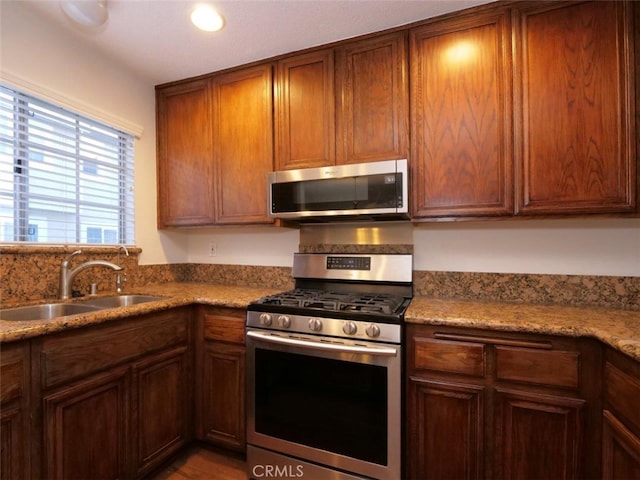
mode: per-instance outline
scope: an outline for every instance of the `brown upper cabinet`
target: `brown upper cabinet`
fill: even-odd
[[[272,65],[268,63],[212,77],[213,129],[213,147],[215,164],[216,224],[269,223],[274,221],[268,216],[266,176],[273,169],[273,146],[272,142],[273,122]]]
[[[408,158],[408,88],[406,32],[401,31],[395,33],[373,37],[340,46],[336,51],[336,81],[338,94],[336,98],[337,111],[336,120],[336,158],[338,164],[344,164]]]
[[[513,213],[513,165],[511,123],[511,40],[509,11],[499,10],[461,18],[453,17],[446,21],[436,22],[413,29],[410,34],[411,62],[412,210],[413,217],[430,217],[506,215]]]
[[[281,169],[299,168],[408,158],[408,97],[406,32],[398,32],[343,44],[335,49],[327,49],[296,55],[280,60],[277,65],[275,130],[276,146],[276,168]]]
[[[636,38],[640,7],[632,2],[604,2],[522,1],[485,5],[424,21],[402,30],[389,31],[277,58],[274,64],[267,62],[157,87],[159,227],[273,222],[267,215],[266,175],[269,171],[410,158],[411,188],[411,215],[414,221],[546,215],[638,214]]]
[[[271,223],[267,210],[266,174],[273,169],[272,124],[273,120],[272,67],[270,63],[158,88],[156,93],[158,122],[158,227],[202,226],[218,224]]]
[[[628,2],[523,2],[512,5],[512,9],[491,8],[466,16],[456,15],[412,29],[410,38],[413,190],[413,218],[606,213],[634,212],[636,207],[635,92],[633,21],[633,5]]]
[[[277,170],[316,167],[335,164],[335,104],[334,81],[334,56],[332,48],[289,57],[279,61],[276,66],[275,101],[275,164]]]
[[[158,205],[157,220],[159,228],[213,224],[215,221],[214,198],[212,186],[213,180],[211,117],[210,95],[207,80],[197,80],[157,89],[156,94],[157,129],[157,169]]]
[[[528,5],[518,6],[514,13],[516,65],[514,77],[516,108],[516,150],[518,157],[518,213],[530,214],[619,212],[634,211],[636,204],[636,181],[633,9],[632,2],[610,2],[560,3],[534,2]]]

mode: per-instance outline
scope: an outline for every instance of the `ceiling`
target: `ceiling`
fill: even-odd
[[[62,12],[58,0],[19,0],[25,6],[66,31],[78,41],[85,42],[121,64],[145,81],[158,84],[220,70],[234,66],[401,25],[487,2],[487,0],[276,0],[251,1],[247,0],[208,0],[225,19],[226,25],[222,31],[213,33],[199,31],[190,24],[189,15],[196,3],[203,3],[195,0],[107,0],[109,15],[107,23],[95,30],[73,24]]]

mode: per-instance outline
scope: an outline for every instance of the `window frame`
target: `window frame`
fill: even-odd
[[[123,130],[7,85],[0,82],[0,144],[0,175],[4,175],[4,182],[0,178],[0,198],[6,204],[13,203],[4,210],[12,209],[12,215],[2,213],[0,204],[0,219],[8,233],[0,231],[0,244],[39,245],[63,244],[84,245],[135,245],[134,150],[135,136]],[[42,240],[34,239],[32,231],[38,231],[38,224],[31,224],[29,217],[38,211],[35,202],[45,206],[48,202],[63,209],[55,223],[62,226],[61,230],[51,229],[53,234],[44,229],[46,237]],[[69,183],[47,190],[46,183],[55,183],[39,170],[39,177],[30,173],[32,162],[38,161],[34,152],[40,152],[51,168],[57,170],[51,177],[62,172]],[[101,228],[102,241],[98,243],[89,238],[89,230]],[[39,137],[28,130],[36,123],[36,114],[41,124]],[[41,207],[39,211],[44,222],[53,223],[45,209]],[[41,193],[30,192],[29,187],[34,178],[42,183],[34,188]],[[101,166],[109,175],[100,180],[98,174]],[[13,169],[13,183],[6,179]],[[115,217],[105,223],[103,215]],[[86,171],[89,163],[95,171]],[[113,239],[114,229],[116,242],[107,242]],[[44,126],[51,129],[48,136]],[[63,132],[74,134],[65,136]]]

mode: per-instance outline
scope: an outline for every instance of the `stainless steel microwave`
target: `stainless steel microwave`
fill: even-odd
[[[408,167],[406,159],[375,162],[272,172],[268,176],[268,184],[270,216],[277,218],[302,221],[320,220],[325,221],[362,218],[381,219],[391,219],[408,218]]]

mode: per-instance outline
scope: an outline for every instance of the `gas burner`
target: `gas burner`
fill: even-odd
[[[338,309],[342,311],[356,312],[377,313],[388,315],[393,314],[402,303],[404,299],[401,297],[390,295],[362,295],[351,300],[351,301],[340,304]]]
[[[314,308],[318,309],[334,311],[338,309],[338,302],[334,300],[320,299],[306,299],[308,300],[303,300],[300,306],[306,308]]]
[[[286,306],[334,311],[373,313],[389,315],[393,314],[403,302],[404,298],[400,296],[385,294],[347,293],[319,290],[299,289],[289,291],[264,297],[257,302],[258,304],[269,305]]]
[[[292,270],[296,288],[260,298],[247,306],[248,316],[247,326],[317,335],[342,336],[376,341],[398,339],[404,320],[404,316],[413,295],[411,268],[411,255],[375,254],[358,255],[346,254],[295,254]],[[383,325],[391,331],[397,327],[393,334],[385,334],[380,338],[366,334],[367,328],[372,334]],[[357,333],[349,333],[352,329]]]

